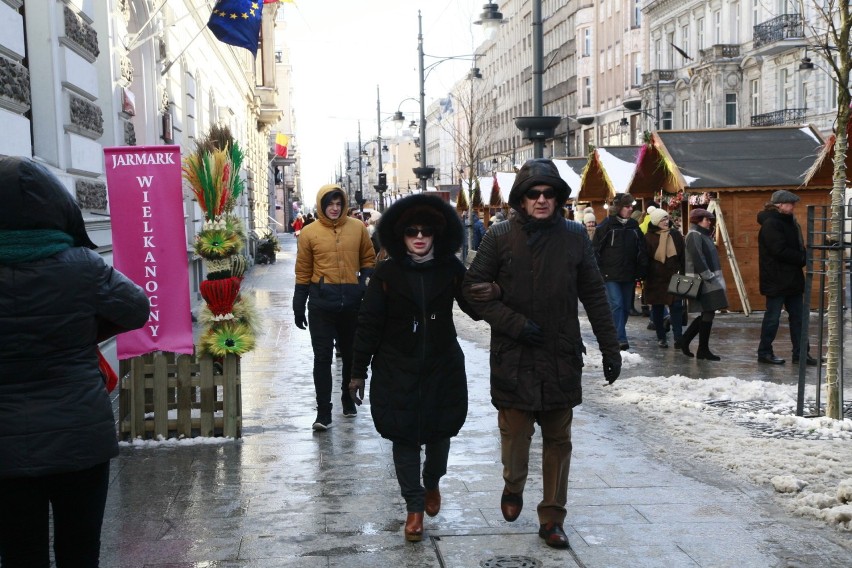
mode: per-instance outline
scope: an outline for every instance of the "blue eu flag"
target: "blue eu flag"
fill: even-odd
[[[256,55],[262,18],[261,0],[219,0],[215,6],[208,22],[208,27],[218,40],[227,44],[247,49]]]

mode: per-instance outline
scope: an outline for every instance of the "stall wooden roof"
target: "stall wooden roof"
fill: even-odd
[[[819,154],[824,142],[818,131],[811,126],[780,127],[669,131],[658,131],[651,134],[650,147],[641,154],[637,169],[644,177],[634,176],[637,184],[644,178],[645,183],[658,182],[665,177],[662,185],[669,193],[682,190],[698,192],[801,188],[805,180],[805,176]]]
[[[805,176],[804,185],[810,188],[831,188],[833,184],[834,162],[836,138],[836,134],[831,134],[826,141],[815,161],[810,169]],[[848,172],[852,171],[852,156],[847,147],[847,151],[845,163],[847,171],[847,178],[849,177]],[[852,131],[852,120],[847,125],[847,139]]]

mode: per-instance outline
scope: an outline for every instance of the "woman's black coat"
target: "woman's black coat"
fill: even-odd
[[[448,204],[440,208],[448,223],[442,234],[435,237],[436,259],[417,265],[404,253],[404,242],[392,231],[402,207],[420,204],[420,199],[404,198],[383,215],[379,230],[382,241],[392,256],[379,265],[371,279],[360,310],[351,377],[366,378],[367,367],[371,365],[370,400],[372,417],[379,435],[394,441],[423,444],[455,436],[464,424],[467,412],[467,387],[463,352],[458,344],[452,315],[454,299],[469,316],[479,319],[470,309],[461,292],[465,269],[454,253],[461,241],[461,225],[455,212]]]

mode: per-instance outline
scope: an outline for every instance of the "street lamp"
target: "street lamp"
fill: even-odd
[[[660,92],[661,70],[656,70],[655,93],[655,108],[653,113],[648,109],[642,109],[642,99],[623,101],[623,107],[632,112],[640,113],[653,121],[655,130],[659,130],[660,122],[660,110],[661,106],[660,97]]]
[[[523,137],[533,142],[533,158],[543,158],[544,141],[553,137],[555,130],[562,120],[562,116],[543,116],[543,82],[544,64],[543,43],[542,0],[532,0],[532,13],[533,75],[533,116],[515,117],[515,125],[523,132]],[[485,5],[481,19],[478,23],[495,28],[504,21],[495,4],[491,3]]]
[[[488,38],[492,39],[500,25],[504,23],[503,14],[499,10],[498,5],[494,3],[487,3],[483,5],[483,11],[479,19],[473,23],[477,25],[482,25],[483,30]]]
[[[420,166],[412,169],[420,181],[421,192],[427,190],[427,181],[434,174],[435,168],[426,165],[426,128],[425,105],[425,81],[427,69],[424,65],[424,58],[422,24],[422,12],[418,9],[418,50],[419,72],[419,96],[420,130],[419,134],[420,154]],[[454,56],[440,57],[428,67],[429,71],[442,62],[452,60],[466,59],[475,61],[475,54]],[[482,78],[479,69],[474,66],[469,73],[469,78]],[[394,118],[395,121],[404,120],[402,114],[398,111]]]

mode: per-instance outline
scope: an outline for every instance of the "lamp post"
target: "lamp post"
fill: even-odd
[[[522,131],[525,138],[533,142],[533,149],[534,159],[543,157],[544,141],[553,137],[556,128],[562,120],[562,116],[543,116],[543,81],[544,65],[543,42],[542,0],[532,0],[532,13],[533,77],[533,116],[515,118],[516,127]],[[479,23],[493,29],[503,22],[502,15],[497,10],[497,4],[489,3],[483,6],[483,13]]]
[[[382,164],[382,152],[383,150],[381,134],[381,125],[382,121],[381,116],[381,110],[379,86],[377,84],[377,134],[378,156],[378,176],[377,184],[373,186],[378,195],[379,207],[379,211],[384,213],[384,194],[387,189],[386,174],[383,173]]]
[[[427,190],[427,180],[432,177],[435,167],[427,167],[426,158],[426,133],[425,110],[425,81],[424,58],[422,23],[422,18],[421,11],[418,9],[418,36],[419,92],[420,134],[419,132],[420,146],[420,166],[412,170],[420,181],[420,188],[423,193]]]

